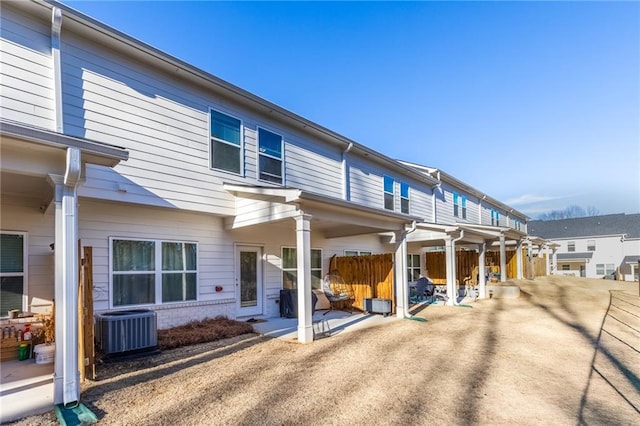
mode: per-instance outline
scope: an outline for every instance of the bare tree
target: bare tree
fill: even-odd
[[[599,210],[594,206],[590,205],[591,206],[587,206],[586,211],[587,216],[593,217],[594,216],[598,216],[601,214]]]
[[[543,213],[538,216],[538,219],[546,221],[549,220],[556,220],[574,218],[590,216],[596,216],[600,214],[599,210],[593,206],[588,206],[586,210],[578,205],[571,205],[562,210],[553,210],[546,213]]]

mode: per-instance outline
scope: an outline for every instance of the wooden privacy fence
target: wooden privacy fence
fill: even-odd
[[[456,275],[458,284],[463,283],[466,277],[473,284],[477,284],[477,279],[479,259],[478,253],[474,251],[456,251]],[[425,265],[428,272],[428,276],[437,284],[446,284],[446,256],[445,252],[430,252],[425,254],[426,256]],[[523,263],[523,277],[530,278],[546,275],[546,256],[532,258],[531,262],[528,261],[525,248],[522,255]],[[485,254],[485,268],[487,273],[491,272],[500,273],[500,251],[487,251]],[[516,250],[506,250],[506,279],[517,279],[517,261]]]
[[[351,286],[355,299],[354,307],[363,310],[364,306],[363,302],[365,298],[383,298],[392,300],[392,306],[395,307],[394,286],[394,269],[393,254],[379,254],[381,255],[337,257],[335,256],[331,258],[330,265],[331,270],[337,269],[347,285]]]
[[[80,376],[81,381],[84,381],[87,377],[93,380],[96,376],[95,369],[94,330],[93,307],[93,282],[92,259],[92,247],[85,247],[82,251],[80,241],[78,245],[79,268],[78,309],[79,328],[78,333],[78,357]]]

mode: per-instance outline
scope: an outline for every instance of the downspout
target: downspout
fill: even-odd
[[[63,111],[62,88],[62,84],[61,77],[62,73],[61,66],[61,37],[62,15],[62,9],[53,6],[52,14],[51,55],[52,53],[53,71],[54,99],[55,113],[55,131],[58,133],[63,133]]]
[[[347,162],[347,158],[346,154],[347,154],[351,151],[353,147],[353,143],[351,141],[346,148],[342,153],[342,180],[343,178],[342,196],[343,200],[348,201],[350,200],[350,179],[348,167]]]

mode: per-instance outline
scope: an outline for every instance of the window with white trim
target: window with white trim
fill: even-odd
[[[494,209],[491,209],[491,225],[494,226],[500,226],[500,215],[498,211]]]
[[[575,241],[568,241],[567,246],[567,251],[570,252],[575,252]]]
[[[384,208],[388,210],[394,210],[395,208],[394,187],[395,185],[394,179],[390,177],[385,175],[383,178],[384,200]]]
[[[242,174],[242,133],[241,128],[242,124],[240,120],[212,109],[210,111],[210,164],[211,168],[222,170],[238,174]]]
[[[410,207],[409,184],[402,182],[400,182],[400,192],[401,208],[401,212],[405,214],[409,214],[410,212]]]
[[[569,271],[570,269],[570,265],[568,264],[563,264],[562,266],[562,270],[565,271]]]
[[[596,275],[610,275],[614,273],[615,271],[615,264],[596,264]]]
[[[16,232],[3,232],[0,235],[0,316],[4,317],[8,316],[8,311],[15,309],[25,311],[26,287],[27,276],[25,260],[27,257],[26,233]]]
[[[262,128],[258,128],[259,171],[259,180],[280,184],[283,184],[283,163],[282,159],[283,143],[283,138],[279,135]]]
[[[283,289],[297,289],[297,249],[294,247],[282,247],[282,267]],[[311,249],[310,252],[311,257],[310,261],[311,265],[311,284],[313,289],[321,289],[321,281],[323,276],[322,271],[322,249]]]
[[[465,195],[461,196],[461,204],[462,218],[465,219],[467,218],[467,199]]]
[[[137,240],[112,238],[110,242],[111,246],[111,260],[110,264],[111,272],[112,306],[122,306],[156,304],[197,300],[197,243],[154,240]]]
[[[587,243],[587,251],[595,251],[596,249],[596,244],[595,240],[588,240]]]
[[[407,263],[408,281],[411,282],[417,281],[420,276],[420,254],[407,254]]]
[[[368,256],[372,255],[372,252],[371,251],[351,250],[344,250],[344,256]]]
[[[459,194],[454,192],[453,195],[453,213],[454,217],[459,217]]]

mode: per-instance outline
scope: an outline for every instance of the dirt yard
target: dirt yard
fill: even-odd
[[[470,303],[468,307],[427,306],[415,314],[429,321],[399,320],[378,327],[343,333],[305,345],[250,335],[225,341],[169,351],[156,358],[99,368],[102,380],[83,385],[82,401],[99,416],[103,425],[149,425],[172,424],[203,425],[359,425],[488,424],[557,425],[595,424],[640,425],[640,303],[638,284],[555,276],[516,283],[523,289],[520,299],[493,299]],[[18,425],[42,425],[57,424],[52,413],[19,421]]]

